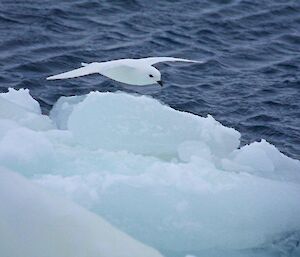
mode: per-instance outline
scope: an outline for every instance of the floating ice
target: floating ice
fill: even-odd
[[[46,115],[41,115],[41,111],[39,106],[37,106],[38,103],[31,97],[28,90],[22,90],[17,91],[11,88],[8,93],[4,93],[0,94],[0,119],[2,120],[0,133],[4,126],[12,126],[16,127],[20,126],[27,127],[34,130],[47,130],[53,127],[52,121]]]
[[[140,243],[112,226],[98,216],[80,207],[73,203],[48,193],[16,173],[1,169],[0,172],[0,256],[15,257],[72,257],[76,256],[85,257],[139,257],[143,256],[152,257],[163,257],[156,251]]]
[[[185,255],[210,249],[220,249],[230,257],[235,249],[239,253],[247,249],[264,249],[271,245],[277,244],[277,254],[289,244],[293,246],[292,256],[297,256],[297,244],[300,228],[300,162],[285,156],[264,140],[239,148],[239,133],[231,128],[224,127],[210,116],[204,118],[174,110],[149,97],[128,95],[123,93],[104,93],[94,92],[85,96],[65,97],[60,99],[54,107],[50,118],[16,105],[10,100],[0,98],[1,109],[0,114],[0,165],[25,175],[29,179],[47,189],[70,199],[106,219],[111,223],[141,241],[158,249],[181,253]],[[23,122],[33,116],[37,122]],[[9,111],[14,114],[11,119],[6,115]]]
[[[241,169],[257,176],[260,176],[272,179],[295,182],[300,183],[299,161],[289,158],[278,151],[275,147],[264,140],[260,142],[255,142],[250,145],[247,145],[240,149],[233,151],[231,155],[231,159],[234,166],[228,168],[232,170],[240,171]],[[224,168],[227,164],[230,165],[230,161],[224,159]]]
[[[0,93],[1,98],[4,99],[5,99],[13,103],[18,106],[22,107],[24,109],[34,113],[41,114],[41,110],[38,102],[30,96],[29,91],[28,89],[22,89],[16,90],[12,88],[8,88],[8,93]]]
[[[85,100],[76,105],[68,120],[68,128],[73,134],[76,141],[92,149],[103,149],[111,151],[125,150],[132,153],[159,156],[176,156],[178,146],[183,143],[191,141],[196,143],[200,142],[204,148],[206,148],[214,155],[223,157],[238,147],[239,143],[239,133],[233,129],[227,128],[218,123],[210,116],[206,118],[199,117],[191,114],[177,111],[154,100],[148,97],[142,96],[138,97],[126,94],[100,93],[95,92],[89,94]]]

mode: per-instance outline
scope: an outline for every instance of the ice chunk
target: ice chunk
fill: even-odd
[[[176,111],[167,106],[163,105],[156,100],[143,96],[134,96],[122,93],[106,93],[92,92],[83,101],[76,105],[68,120],[68,128],[74,135],[76,140],[83,145],[95,149],[104,149],[112,151],[116,151],[125,150],[133,153],[140,154],[153,155],[163,157],[177,156],[177,149],[180,144],[186,141],[204,142],[203,146],[208,147],[207,151],[211,151],[214,156],[226,156],[239,146],[239,140],[240,134],[234,130],[223,126],[216,121],[211,116],[204,118],[187,113]]]
[[[22,89],[16,90],[12,88],[8,88],[8,93],[0,93],[0,96],[5,99],[19,106],[28,111],[33,112],[39,114],[41,114],[41,110],[38,102],[30,96],[29,91],[28,89]]]
[[[229,158],[233,162],[228,162],[227,160],[223,160],[223,164],[225,168],[232,170],[241,171],[245,171],[249,173],[268,178],[286,181],[296,182],[300,183],[300,162],[292,159],[279,152],[275,147],[264,140],[260,142],[255,142],[249,145],[243,147],[234,151]]]
[[[67,125],[69,117],[73,110],[74,106],[75,106],[86,98],[86,94],[81,96],[61,97],[58,100],[53,107],[50,113],[50,117],[56,124],[59,129],[67,129]]]
[[[56,196],[50,194],[17,174],[1,169],[0,172],[0,255],[14,257],[73,257],[77,256],[84,257],[157,257],[163,257],[155,250],[142,244],[115,228],[98,216],[83,209],[75,204]]]
[[[85,208],[104,217],[114,225],[138,239],[157,248],[183,256],[190,254],[198,256],[220,256],[218,249],[230,257],[237,256],[246,249],[263,249],[277,238],[281,240],[278,252],[288,247],[284,243],[299,240],[300,222],[300,181],[298,177],[300,170],[300,162],[284,156],[273,146],[264,141],[248,145],[238,149],[240,134],[234,130],[223,126],[210,116],[205,118],[174,110],[149,97],[128,95],[123,93],[98,93],[94,92],[86,96],[61,98],[51,112],[51,118],[57,126],[51,124],[49,118],[22,107],[0,96],[0,164],[23,174],[32,181],[49,190],[75,201]],[[293,234],[293,240],[283,240],[288,233]],[[258,256],[256,252],[247,256]],[[204,254],[197,254],[200,250]],[[43,118],[49,121],[44,123]]]
[[[29,95],[28,91],[22,91],[10,90],[9,93],[4,93],[0,94],[0,125],[5,122],[5,120],[13,121],[20,125],[36,130],[45,130],[52,129],[53,125],[49,117],[40,114],[40,110],[36,105],[36,101]]]

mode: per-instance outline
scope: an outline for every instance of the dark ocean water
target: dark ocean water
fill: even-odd
[[[45,113],[49,112],[50,108],[60,96],[66,96],[84,94],[93,90],[106,91],[115,91],[119,90],[151,95],[176,109],[190,112],[200,115],[210,114],[225,125],[235,128],[242,133],[243,144],[264,138],[289,156],[300,159],[300,1],[296,0],[220,0],[202,1],[181,0],[177,1],[141,0],[108,1],[84,0],[63,1],[57,0],[47,1],[31,0],[0,0],[0,91],[5,92],[8,87],[19,88],[29,88],[32,96],[40,102]],[[162,89],[157,86],[148,86],[144,88],[129,87],[96,75],[61,81],[45,81],[47,76],[80,67],[80,62],[102,61],[123,58],[136,58],[148,56],[173,56],[206,61],[202,65],[188,64],[158,64],[166,85]]]

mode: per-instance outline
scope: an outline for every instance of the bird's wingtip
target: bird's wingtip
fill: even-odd
[[[47,80],[55,80],[56,78],[56,76],[50,76],[45,79]]]
[[[191,60],[191,62],[196,63],[200,63],[198,64],[204,63],[204,61],[196,60]]]

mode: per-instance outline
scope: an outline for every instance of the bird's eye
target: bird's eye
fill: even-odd
[[[154,76],[151,74],[148,76],[152,78]]]

